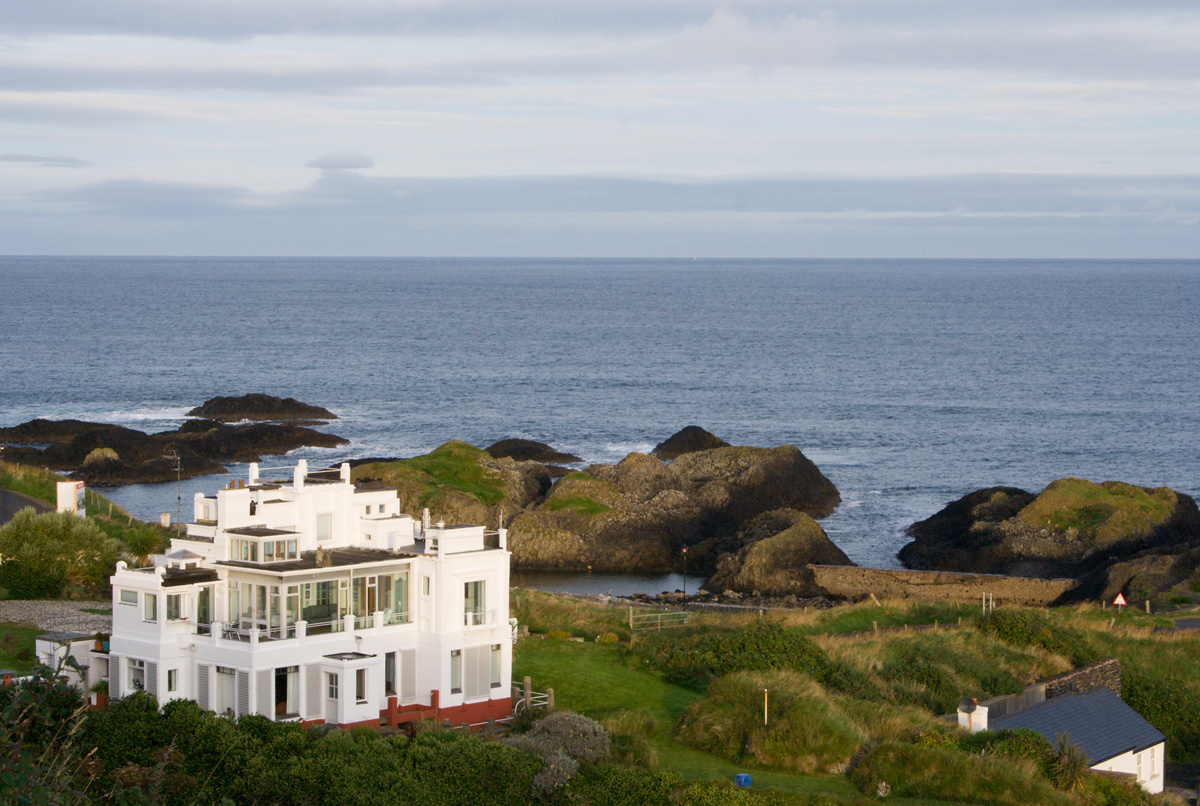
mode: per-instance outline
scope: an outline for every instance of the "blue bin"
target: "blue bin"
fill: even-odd
[[[743,789],[747,789],[751,787],[751,775],[742,773],[735,775],[734,779],[735,787]]]

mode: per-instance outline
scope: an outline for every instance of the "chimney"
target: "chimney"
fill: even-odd
[[[958,709],[958,722],[960,726],[966,729],[971,733],[976,733],[988,729],[988,706],[979,706],[976,698],[968,697],[962,697]]]

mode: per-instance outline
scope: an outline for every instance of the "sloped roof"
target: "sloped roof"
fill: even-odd
[[[1037,705],[991,721],[989,727],[994,730],[1026,728],[1036,731],[1053,744],[1058,734],[1063,733],[1087,755],[1091,766],[1130,751],[1137,752],[1165,741],[1165,736],[1140,716],[1108,688],[1100,688],[1082,695],[1071,693],[1055,697]]]

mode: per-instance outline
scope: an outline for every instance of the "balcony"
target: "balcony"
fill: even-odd
[[[495,610],[489,610],[485,611],[479,610],[466,610],[464,613],[464,618],[463,622],[466,627],[476,627],[489,626],[495,624]]]

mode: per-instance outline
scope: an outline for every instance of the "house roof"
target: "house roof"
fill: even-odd
[[[293,531],[270,528],[263,526],[248,526],[223,530],[228,534],[257,537],[270,537],[291,535],[298,533]]]
[[[219,577],[216,569],[206,568],[192,568],[184,569],[167,567],[161,583],[164,588],[208,582],[218,581]]]
[[[993,730],[1026,728],[1036,731],[1053,744],[1058,734],[1063,733],[1088,756],[1090,766],[1130,751],[1137,752],[1165,741],[1165,736],[1140,716],[1108,688],[1100,688],[1082,695],[1071,693],[1058,696],[1037,705],[991,721],[990,726]]]

